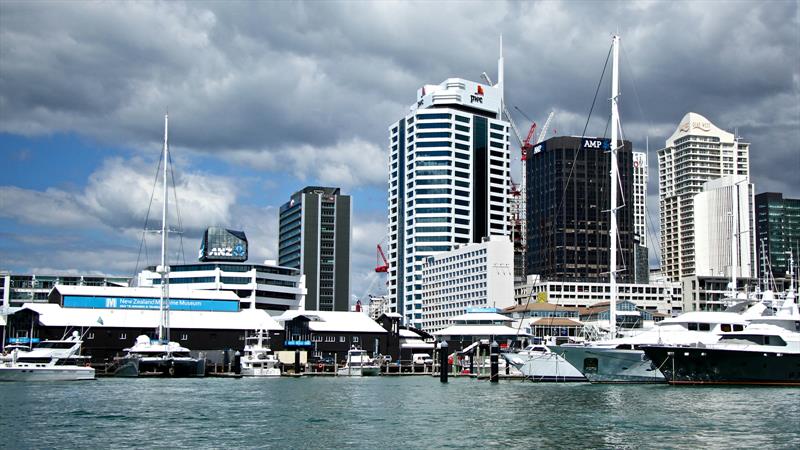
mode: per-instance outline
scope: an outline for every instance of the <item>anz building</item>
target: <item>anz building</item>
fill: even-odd
[[[306,292],[305,278],[298,269],[278,265],[273,261],[266,261],[262,264],[247,264],[247,237],[244,232],[215,227],[211,227],[203,234],[198,263],[170,265],[169,285],[198,290],[230,291],[236,294],[242,309],[250,308],[267,310],[270,314],[277,315],[287,310],[298,309],[305,301]],[[138,286],[143,287],[159,286],[161,280],[155,266],[146,269],[138,275]]]
[[[422,266],[431,255],[452,250],[458,245],[481,242],[491,235],[510,235],[509,209],[510,171],[509,123],[502,119],[502,57],[499,63],[499,82],[492,86],[453,77],[438,85],[426,85],[418,90],[416,100],[406,115],[389,127],[390,173],[388,190],[389,210],[388,286],[391,311],[401,314],[406,325],[420,328],[423,320]]]

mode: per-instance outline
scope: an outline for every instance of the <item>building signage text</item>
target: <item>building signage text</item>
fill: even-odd
[[[63,307],[70,308],[126,309],[153,310],[159,310],[160,302],[160,298],[148,297],[101,297],[79,296],[64,296],[63,303]],[[182,311],[226,311],[235,312],[239,311],[239,301],[192,299],[173,298],[169,300],[169,306],[170,310]]]

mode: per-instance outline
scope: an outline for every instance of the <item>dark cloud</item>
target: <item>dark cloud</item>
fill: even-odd
[[[406,112],[419,86],[455,76],[477,80],[484,70],[495,79],[499,34],[504,34],[507,104],[519,107],[540,124],[551,109],[557,112],[551,128],[562,134],[581,134],[615,29],[622,33],[622,115],[625,134],[640,151],[650,140],[650,200],[657,191],[656,153],[687,111],[695,111],[751,143],[751,169],[757,192],[773,190],[800,198],[800,186],[795,175],[800,166],[800,29],[796,1],[522,2],[189,2],[6,2],[0,15],[0,132],[25,135],[69,132],[126,148],[159,147],[162,113],[170,109],[172,141],[188,149],[251,167],[355,187],[366,186],[384,198],[387,172],[379,167],[385,161],[388,125]],[[79,197],[58,191],[46,193],[8,189],[13,195],[58,204],[73,201],[91,202],[92,219],[110,227],[125,228],[132,221],[130,211],[115,211],[113,193],[101,192],[102,180],[96,180]],[[606,125],[608,88],[603,84],[588,134],[603,134]],[[370,227],[381,228],[377,213],[370,211]],[[65,219],[79,224],[88,219],[65,213]],[[530,124],[514,112],[523,134]]]

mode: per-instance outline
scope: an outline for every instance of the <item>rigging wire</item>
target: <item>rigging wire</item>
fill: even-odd
[[[598,82],[592,103],[589,110],[583,131],[581,137],[585,136],[596,102],[603,79],[607,69],[608,63],[612,53],[613,47],[613,43],[609,48],[600,78]],[[560,201],[553,222],[553,227],[557,223],[557,219],[563,210],[566,192],[568,188],[570,181],[574,171],[580,148],[576,148],[567,179],[565,182]],[[518,334],[524,320],[524,312],[527,311],[533,294],[533,287],[531,286],[527,301],[518,328],[517,334]],[[547,245],[548,253],[555,252],[551,246],[554,233],[547,233]],[[555,260],[555,255],[551,257],[549,253],[548,256],[548,262]],[[556,304],[557,307],[562,299]]]
[[[171,178],[173,186],[173,195],[175,202],[175,208],[178,222],[178,226],[180,247],[180,254],[182,258],[182,262],[185,264],[186,262],[183,235],[182,217],[181,217],[178,200],[177,193],[175,178],[174,173],[174,165],[171,154],[169,154],[169,165]]]
[[[151,209],[160,169],[163,158],[163,156],[159,158],[159,159],[154,178],[152,189],[143,227],[142,237],[137,255],[137,259],[133,276],[134,279],[137,274],[142,251],[144,247],[145,257],[145,262],[149,263],[149,256],[146,243],[147,225],[148,227],[149,216]]]

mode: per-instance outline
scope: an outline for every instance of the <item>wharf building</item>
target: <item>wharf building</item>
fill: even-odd
[[[546,280],[593,282],[608,281],[610,258],[609,230],[610,226],[610,170],[610,139],[587,137],[564,137],[551,138],[537,145],[527,159],[527,275],[537,275]],[[633,156],[631,143],[625,140],[618,151],[619,177],[621,185],[617,205],[627,205],[617,210],[619,248],[618,261],[623,270],[616,277],[621,284],[635,282],[634,257],[635,234],[634,217]]]
[[[529,276],[526,285],[515,286],[515,303],[522,306],[538,303],[547,303],[568,308],[588,308],[600,302],[611,302],[610,284],[606,282],[592,282],[544,280],[537,276]],[[648,311],[674,315],[684,312],[683,286],[680,282],[660,281],[653,280],[649,283],[639,284],[635,283],[617,284],[617,302],[629,301],[638,308]]]
[[[514,251],[512,243],[507,236],[491,236],[480,243],[464,245],[429,257],[422,267],[422,312],[421,329],[426,332],[433,333],[451,325],[452,318],[465,314],[469,308],[505,308],[514,304]]]
[[[275,316],[285,311],[302,308],[306,304],[305,300],[307,292],[304,275],[296,268],[280,266],[270,259],[262,264],[250,264],[245,262],[248,257],[248,244],[244,232],[215,227],[211,227],[204,234],[201,245],[198,263],[171,265],[168,276],[170,287],[179,286],[188,289],[208,291],[231,291],[238,297],[243,309],[250,308],[265,310]],[[160,286],[161,276],[156,270],[156,266],[150,266],[137,275],[138,286],[143,287]]]
[[[16,274],[0,272],[0,298],[4,299],[4,304],[14,307],[18,307],[25,303],[47,303],[49,293],[56,285],[71,286],[99,286],[126,287],[130,285],[132,277],[120,277],[101,275],[90,275],[32,274]]]
[[[696,253],[694,196],[702,192],[704,183],[729,175],[742,176],[749,180],[749,143],[740,141],[734,134],[721,130],[700,114],[689,112],[683,117],[674,133],[666,140],[665,148],[658,150],[661,253],[662,263],[661,272],[673,281],[696,275]]]
[[[786,278],[789,274],[789,257],[791,252],[795,262],[795,277],[797,273],[797,265],[800,260],[800,199],[785,198],[781,193],[768,192],[755,195],[756,226],[759,278],[768,280],[770,271],[775,278]]]
[[[417,92],[417,98],[407,114],[389,127],[390,173],[388,191],[388,218],[389,252],[388,292],[392,312],[400,313],[405,325],[420,328],[423,320],[423,265],[431,255],[452,250],[457,245],[476,243],[491,235],[510,236],[510,193],[511,189],[509,123],[502,119],[503,83],[501,58],[498,66],[500,74],[498,84],[491,86],[457,78],[450,78],[438,85],[426,85]]]
[[[278,262],[281,266],[297,269],[304,275],[307,291],[304,308],[309,310],[348,311],[350,300],[350,253],[351,231],[351,196],[341,194],[340,188],[309,186],[291,195],[290,200],[280,207],[279,220],[279,257]]]

